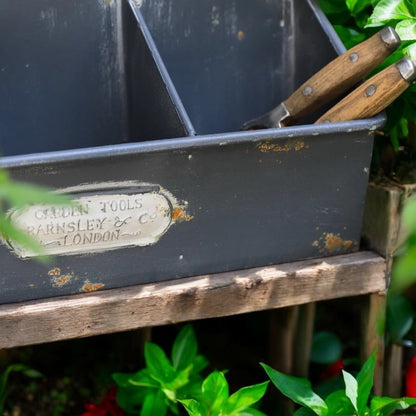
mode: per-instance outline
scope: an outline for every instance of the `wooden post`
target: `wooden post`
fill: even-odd
[[[270,366],[279,371],[289,374],[293,374],[293,370],[294,348],[298,318],[299,306],[293,306],[271,311],[269,315],[270,319],[269,324],[270,331],[269,346],[269,358]]]
[[[269,312],[269,326],[270,330],[269,347],[269,361],[271,367],[286,374],[293,374],[294,350],[299,308],[298,306],[293,306],[274,310]],[[290,400],[279,393],[275,394],[275,404],[283,409],[283,416],[289,416],[293,414],[294,408],[294,403]]]
[[[362,310],[363,333],[362,340],[362,361],[365,361],[376,349],[376,361],[374,379],[374,393],[381,396],[383,393],[383,380],[384,358],[384,336],[385,324],[386,302],[386,291],[368,295],[367,303]]]
[[[401,398],[403,394],[402,390],[403,386],[403,370],[402,372],[403,364],[403,345],[391,344],[386,348],[385,368],[384,387],[383,392],[384,396]]]
[[[381,183],[383,184],[370,183],[368,187],[365,207],[363,227],[363,237],[368,248],[370,248],[386,258],[387,272],[391,270],[394,253],[406,239],[407,235],[406,231],[401,222],[402,209],[407,200],[416,193],[416,184],[400,184],[393,182]],[[402,370],[402,353],[399,352],[399,346],[394,346],[388,353],[385,370],[385,378],[384,385],[386,389],[384,393],[395,397],[394,392],[398,390],[401,384]]]
[[[293,373],[295,376],[308,378],[309,372],[309,368],[311,351],[313,338],[316,307],[316,303],[312,302],[304,305],[299,306],[299,308],[296,341],[294,345],[295,352],[294,354]]]

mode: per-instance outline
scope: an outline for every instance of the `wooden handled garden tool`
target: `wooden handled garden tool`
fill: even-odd
[[[409,87],[416,78],[416,65],[409,57],[405,57],[378,73],[358,87],[335,105],[317,120],[315,124],[325,122],[336,122],[367,118],[372,117],[384,109]]]
[[[390,27],[385,27],[373,36],[352,48],[329,63],[298,88],[292,95],[279,105],[269,112],[245,123],[242,129],[254,129],[284,127],[292,124],[296,121],[318,109],[331,101],[359,82],[374,69],[400,45],[401,41],[394,29]]]

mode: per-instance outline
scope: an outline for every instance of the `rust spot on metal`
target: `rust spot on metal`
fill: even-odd
[[[239,32],[238,30],[237,36],[239,40],[242,40],[244,37],[245,36],[244,32],[240,30]]]
[[[194,217],[186,213],[184,207],[177,207],[173,209],[172,214],[172,220],[176,222],[183,221],[191,221]]]
[[[72,277],[70,274],[61,274],[61,269],[59,268],[55,268],[48,271],[48,275],[51,276],[51,281],[52,286],[57,287],[62,287],[70,281]]]
[[[84,284],[81,289],[81,292],[93,292],[102,289],[104,286],[104,284],[100,283],[91,283],[87,280]]]
[[[309,148],[309,145],[305,144],[305,142],[301,140],[292,140],[281,146],[281,145],[274,143],[270,142],[272,141],[260,142],[256,146],[262,153],[277,152],[281,152],[298,151]]]
[[[338,251],[341,250],[350,249],[352,246],[353,242],[350,240],[344,240],[341,238],[339,234],[335,235],[331,233],[327,233],[325,237],[325,243],[326,249],[330,252]]]
[[[356,251],[358,248],[358,243],[351,240],[345,240],[341,237],[339,233],[338,234],[330,233],[323,233],[321,237],[313,242],[311,246],[319,248],[319,252],[323,254],[331,254],[339,252],[352,251]]]
[[[62,287],[66,284],[71,280],[71,275],[60,275],[62,276],[57,276],[52,278],[52,282],[53,286],[58,287]]]

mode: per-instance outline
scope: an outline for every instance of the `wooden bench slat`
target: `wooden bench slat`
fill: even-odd
[[[381,292],[386,289],[386,264],[383,258],[372,252],[358,252],[358,253],[243,270],[180,279],[156,283],[100,291],[91,293],[19,303],[0,305],[0,348],[7,348],[102,334],[193,320],[232,315],[296,305],[328,299]]]

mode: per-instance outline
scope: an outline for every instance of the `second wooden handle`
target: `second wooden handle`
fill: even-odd
[[[375,68],[401,44],[400,40],[396,32],[390,27],[386,27],[368,39],[352,48],[328,64],[297,89],[284,103],[291,116],[281,124],[288,125],[321,107],[324,104],[329,102],[359,82],[370,72]]]
[[[369,118],[377,114],[384,109],[408,88],[411,83],[416,77],[416,70],[413,62],[410,58],[406,57],[377,74],[357,88],[318,119],[315,124],[325,122],[337,122],[358,119]]]

